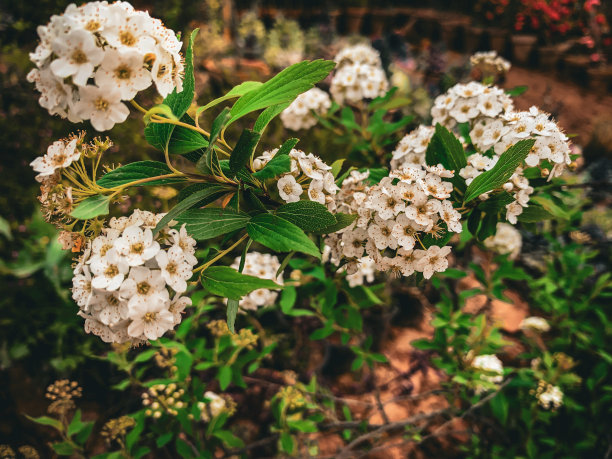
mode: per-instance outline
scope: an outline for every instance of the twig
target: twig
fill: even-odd
[[[436,411],[429,413],[424,413],[416,415],[401,421],[393,422],[380,426],[374,430],[357,438],[348,444],[336,457],[339,458],[346,458],[351,451],[353,449],[357,446],[366,441],[384,434],[393,432],[399,430],[403,430],[408,425],[416,423],[425,420],[437,417],[441,415],[446,414],[451,410],[447,408],[445,409]],[[376,426],[367,425],[374,428]]]

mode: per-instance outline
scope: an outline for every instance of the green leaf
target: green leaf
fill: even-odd
[[[249,113],[275,105],[291,102],[300,94],[310,89],[329,74],[335,65],[334,61],[316,60],[311,62],[305,61],[295,64],[285,69],[262,85],[240,97],[231,109],[231,118],[228,125]]]
[[[228,328],[233,334],[235,331],[235,321],[237,314],[239,306],[239,299],[228,299],[227,306],[227,322]]]
[[[252,239],[273,250],[281,252],[286,252],[295,251],[312,255],[320,259],[321,254],[313,242],[299,227],[288,221],[275,215],[267,214],[257,214],[247,225],[247,232]]]
[[[350,225],[358,218],[358,214],[347,214],[338,212],[338,213],[333,214],[336,220],[336,223],[326,227],[316,232],[316,234],[331,234],[336,232]]]
[[[317,202],[306,200],[281,205],[276,211],[276,215],[296,225],[306,231],[317,231],[330,226],[335,225],[337,221],[333,214],[330,213],[325,206]]]
[[[152,115],[163,115],[169,119],[178,120],[174,115],[171,108],[165,104],[158,104],[147,111],[143,116],[143,120],[146,126],[149,124]]]
[[[524,208],[522,213],[517,217],[518,220],[525,223],[535,223],[553,218],[553,215],[541,206],[536,204],[531,204],[526,208]]]
[[[332,164],[331,169],[330,171],[334,177],[335,179],[341,171],[345,158],[344,158],[336,160]]]
[[[232,375],[232,370],[231,366],[223,366],[219,368],[218,376],[219,383],[221,390],[225,390],[229,385],[231,383]]]
[[[58,420],[51,418],[47,416],[41,416],[36,418],[31,416],[25,415],[26,418],[36,423],[43,425],[50,426],[61,432],[62,430],[63,432],[63,427],[62,423]]]
[[[253,276],[242,274],[232,268],[225,266],[212,266],[203,271],[201,277],[201,282],[204,288],[213,294],[231,299],[238,300],[252,291],[262,288],[273,289],[279,289],[283,287],[268,279],[263,279]]]
[[[567,220],[569,220],[570,216],[566,210],[561,207],[551,200],[546,198],[542,196],[533,196],[531,199],[532,202],[538,204],[555,217]]]
[[[256,147],[261,137],[261,133],[247,129],[242,131],[241,135],[232,152],[229,159],[229,163],[230,171],[235,174],[244,167],[251,158]]]
[[[130,183],[135,181],[163,175],[171,174],[172,172],[165,163],[154,161],[139,161],[116,168],[97,180],[97,184],[106,188],[111,188]],[[139,186],[145,186],[158,185],[181,182],[186,179],[183,177],[170,177],[139,184]]]
[[[495,166],[490,170],[483,173],[475,178],[467,188],[464,199],[464,204],[489,191],[494,190],[499,188],[508,181],[517,168],[521,165],[535,143],[535,139],[526,139],[518,142],[501,155]]]
[[[203,148],[207,148],[209,144],[208,140],[201,134],[194,130],[179,126],[175,126],[175,128],[170,139],[168,146],[168,152],[171,154],[176,154],[183,155]]]
[[[244,447],[244,442],[239,438],[234,435],[229,431],[221,430],[212,434],[224,442],[223,443],[230,447],[235,448],[240,448]]]
[[[516,86],[516,87],[509,89],[505,91],[507,95],[514,97],[522,95],[528,88],[527,86]]]
[[[204,106],[198,108],[196,112],[196,116],[208,109],[212,107],[217,105],[222,102],[229,99],[239,97],[259,87],[264,83],[256,81],[246,81],[231,89],[228,93],[223,96],[213,100]]]
[[[299,139],[295,138],[290,138],[283,143],[275,155],[275,157],[283,155],[288,155],[295,146],[299,141]]]
[[[441,164],[447,169],[457,172],[467,166],[467,159],[462,145],[455,135],[438,122],[435,127],[435,132],[426,150],[426,164],[433,166]]]
[[[256,178],[262,180],[273,178],[278,176],[291,170],[291,158],[287,155],[280,155],[276,154],[262,169],[252,174]]]
[[[204,199],[197,203],[194,207],[202,207],[212,202],[221,196],[229,191],[227,188],[222,188],[216,183],[194,183],[182,189],[181,189],[178,195],[178,201],[182,201],[195,192],[199,191],[213,187],[217,189],[216,193]]]
[[[52,443],[51,446],[55,453],[61,456],[71,456],[75,453],[75,449],[70,443],[66,442],[61,442],[57,443]]]
[[[205,174],[216,174],[220,169],[218,158],[214,149],[215,144],[223,128],[226,124],[229,118],[229,108],[226,107],[215,119],[212,124],[210,135],[209,144],[201,158],[197,161],[196,166],[197,170]]]
[[[192,103],[195,93],[195,81],[193,67],[193,43],[198,30],[196,28],[191,34],[189,44],[185,53],[185,76],[183,82],[183,89],[179,94],[175,90],[164,99],[163,104],[169,106],[177,119],[181,119]],[[154,147],[164,151],[167,147],[175,127],[173,124],[151,123],[145,129],[145,139]]]
[[[174,434],[174,432],[166,432],[166,433],[159,436],[156,440],[156,447],[161,448],[169,442],[173,438]]]
[[[91,219],[101,215],[105,215],[109,213],[110,196],[100,195],[96,195],[87,198],[79,203],[75,209],[74,208],[70,215],[75,219],[84,220]]]
[[[292,454],[295,448],[295,440],[293,436],[288,432],[287,433],[286,431],[281,433],[280,441],[281,445],[283,451],[289,454]]]
[[[361,132],[361,127],[355,120],[354,112],[350,107],[346,106],[341,109],[340,117],[341,123],[348,129],[354,129]]]
[[[279,303],[281,307],[281,311],[286,314],[293,308],[297,299],[297,289],[293,286],[286,286],[283,290],[281,294],[281,298]]]
[[[191,194],[172,208],[159,222],[153,231],[154,235],[184,212],[202,200],[210,196],[219,192],[225,188],[219,185],[213,185]]]
[[[248,214],[236,211],[228,208],[224,209],[210,207],[212,208],[194,209],[186,210],[175,218],[180,224],[185,224],[187,232],[196,240],[207,240],[245,227],[250,218]]]
[[[254,125],[253,130],[256,132],[262,133],[270,122],[290,105],[290,102],[274,105],[267,108],[260,114]]]

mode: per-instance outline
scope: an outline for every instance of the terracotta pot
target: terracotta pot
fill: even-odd
[[[507,35],[505,31],[501,29],[495,28],[486,28],[485,31],[488,34],[490,43],[489,49],[495,51],[499,54],[504,54],[506,49]]]
[[[590,60],[589,56],[583,55],[568,55],[563,59],[565,76],[577,82],[586,86],[588,82],[588,77],[587,70],[590,64]]]
[[[367,11],[367,7],[350,7],[346,9],[348,31],[349,35],[360,34],[361,28],[363,22],[363,18]]]
[[[442,39],[449,49],[457,51],[463,51],[465,47],[465,30],[469,28],[470,18],[456,17],[452,18],[441,19],[440,22]]]
[[[513,62],[524,65],[529,63],[530,57],[533,50],[537,41],[537,36],[533,35],[514,35],[511,37],[513,48]]]
[[[472,53],[476,51],[481,50],[481,44],[483,37],[483,27],[468,27],[465,34],[465,48],[468,53]]]
[[[590,68],[587,70],[589,81],[589,87],[593,90],[602,94],[609,94],[612,89],[612,65],[601,65],[601,66]]]
[[[557,44],[558,45],[540,46],[538,49],[538,63],[540,68],[544,70],[557,70],[562,54],[562,49],[561,45]]]
[[[389,28],[392,16],[394,12],[388,9],[376,8],[371,11],[372,17],[372,36],[377,37],[383,36]]]

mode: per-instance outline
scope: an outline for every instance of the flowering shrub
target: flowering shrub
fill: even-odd
[[[111,140],[94,139],[89,145],[81,133],[53,143],[32,165],[41,184],[41,205],[46,219],[61,229],[62,244],[76,254],[72,293],[87,331],[114,345],[106,357],[125,377],[114,388],[141,393],[137,412],[107,422],[101,432],[108,445],[108,456],[144,457],[155,447],[177,457],[238,456],[262,445],[248,445],[249,435],[235,417],[249,417],[258,432],[269,436],[262,456],[320,454],[315,435],[330,431],[343,441],[336,457],[350,457],[387,433],[399,434],[418,444],[434,436],[453,419],[465,420],[474,431],[485,425],[470,415],[489,404],[495,418],[512,419],[514,429],[527,431],[543,419],[572,406],[570,391],[579,383],[570,349],[552,342],[550,350],[542,347],[541,337],[567,318],[573,303],[561,295],[553,312],[550,300],[537,299],[539,318],[524,319],[518,339],[523,341],[526,365],[506,355],[508,337],[483,311],[467,312],[465,300],[483,294],[486,308],[504,296],[507,281],[526,281],[528,276],[507,257],[485,258],[498,266],[465,262],[467,244],[518,256],[522,245],[513,225],[569,218],[556,187],[564,183],[560,173],[571,160],[567,138],[550,116],[537,110],[514,112],[511,96],[501,88],[475,82],[456,85],[436,100],[431,123],[403,132],[412,119],[396,111],[402,103],[388,83],[377,52],[365,45],[346,48],[332,61],[318,60],[295,63],[265,82],[245,81],[203,106],[194,105],[193,32],[185,53],[184,76],[160,104],[146,109],[133,99],[130,104],[143,115],[144,137],[164,161],[139,161],[113,166],[104,162]],[[319,370],[294,373],[292,368],[304,370],[314,348],[332,354],[329,336],[351,355],[322,365],[342,364],[368,382],[377,366],[388,362],[370,333],[385,309],[410,287],[412,293],[434,289],[433,338],[413,341],[427,365],[439,369],[443,409],[392,424],[379,396],[359,414],[322,384]],[[56,428],[63,440],[52,445],[57,454],[84,456],[93,425],[83,422],[74,402],[65,402],[61,411],[34,421]],[[321,150],[311,154],[297,148],[299,139],[289,139],[272,149],[265,144],[266,127],[277,117],[289,130],[326,129],[335,134],[339,153]],[[177,187],[176,200],[163,214],[128,207],[124,198],[131,188],[152,186]],[[526,417],[519,402],[510,404],[506,390],[521,394],[539,414]],[[120,122],[112,112],[89,117],[95,128]],[[469,271],[480,287],[465,290],[456,287]],[[531,285],[534,296],[557,290],[544,275],[543,288]],[[334,70],[329,95],[315,86]],[[120,8],[139,18],[149,17],[125,7],[101,3],[99,8]],[[516,454],[543,448],[519,445]],[[104,84],[94,76],[92,86],[102,93]],[[598,292],[607,291],[609,282],[605,277]],[[382,416],[382,424],[371,420],[373,413]],[[110,40],[101,52],[112,52]]]

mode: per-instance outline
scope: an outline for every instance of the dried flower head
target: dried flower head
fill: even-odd
[[[101,434],[105,439],[108,444],[117,439],[122,439],[126,435],[128,430],[132,428],[136,423],[134,419],[128,416],[121,416],[121,417],[107,421],[104,426],[102,430]]]

